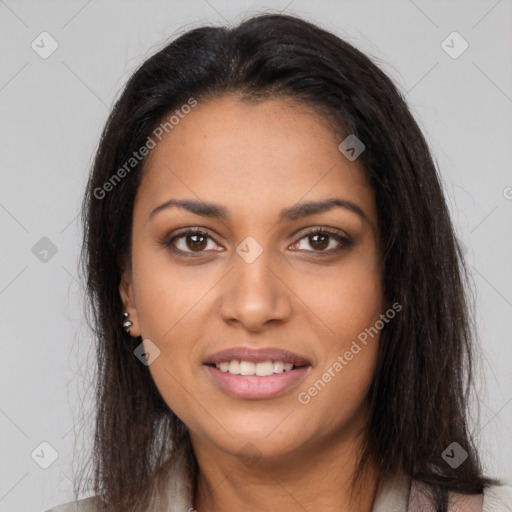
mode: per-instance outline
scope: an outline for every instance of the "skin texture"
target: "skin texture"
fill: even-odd
[[[298,402],[298,393],[306,391],[346,352],[364,329],[374,325],[384,311],[381,263],[378,252],[378,223],[374,195],[357,161],[350,162],[338,149],[340,141],[316,113],[286,99],[272,99],[257,104],[244,102],[232,95],[198,104],[149,154],[134,206],[131,263],[125,267],[119,290],[133,325],[129,334],[151,340],[162,351],[149,368],[163,399],[188,427],[200,471],[194,507],[201,512],[281,510],[371,511],[378,479],[377,469],[371,467],[361,493],[350,496],[352,477],[366,417],[366,395],[374,372],[378,342],[377,334],[306,405]],[[308,358],[313,364],[301,382],[281,396],[257,400],[241,399],[227,394],[213,382],[203,363],[207,355],[234,346],[285,348]],[[298,220],[278,222],[279,211],[298,203],[335,197],[352,201],[364,212],[366,220],[346,208],[336,208]],[[191,199],[217,203],[229,210],[232,220],[211,219],[172,206],[148,218],[153,209],[170,199]],[[189,236],[174,241],[174,246],[192,255],[176,256],[162,243],[181,228],[200,227],[210,234],[198,250]],[[248,235],[254,238],[264,251],[254,262],[248,264],[235,250]],[[316,242],[306,232],[324,225],[353,240],[345,247],[331,237]],[[257,456],[249,463],[245,456]]]

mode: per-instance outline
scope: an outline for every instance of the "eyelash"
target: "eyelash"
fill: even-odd
[[[328,251],[305,251],[316,253],[317,257],[329,256],[342,250],[350,247],[354,244],[349,238],[342,235],[338,232],[326,227],[317,227],[302,235],[299,241],[305,238],[313,236],[317,234],[322,234],[327,235],[335,239],[341,246],[335,249]],[[192,251],[185,251],[175,248],[173,244],[176,240],[183,238],[190,235],[200,235],[212,239],[209,233],[199,228],[188,228],[188,229],[162,241],[161,244],[175,254],[182,255],[186,257],[198,257],[203,251],[199,251],[195,253]]]

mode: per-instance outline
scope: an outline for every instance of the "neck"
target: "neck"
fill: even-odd
[[[262,510],[278,510],[284,512],[294,512],[298,510],[315,510],[343,512],[371,512],[375,498],[379,477],[377,466],[374,462],[370,462],[360,484],[354,490],[352,483],[360,446],[356,439],[351,438],[323,440],[323,442],[300,447],[292,453],[244,460],[211,446],[202,446],[202,441],[191,438],[199,468],[193,508],[200,512],[229,512],[233,510],[244,510],[244,512],[258,512]]]

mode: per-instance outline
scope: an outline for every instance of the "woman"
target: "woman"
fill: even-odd
[[[137,511],[325,510],[372,512],[392,511],[512,510],[512,489],[484,476],[468,427],[467,407],[472,365],[472,335],[465,284],[465,269],[434,164],[423,135],[392,81],[369,59],[346,42],[312,24],[290,15],[255,16],[232,29],[205,27],[189,31],[147,60],[129,80],[105,127],[85,196],[83,260],[99,344],[94,487],[95,497],[52,509],[56,511],[80,510]]]

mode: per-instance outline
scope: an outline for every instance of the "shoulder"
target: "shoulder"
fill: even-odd
[[[96,512],[99,510],[96,505],[95,497],[91,497],[75,501],[69,502],[52,508],[44,512]]]
[[[483,496],[479,495],[472,496],[456,495],[453,496],[454,500],[449,510],[454,512],[471,510],[472,505],[475,504],[475,510],[479,512],[512,512],[512,486],[504,485],[492,485],[484,489]],[[94,497],[84,499],[67,503],[52,508],[44,512],[99,512]]]
[[[512,512],[512,486],[504,485],[492,485],[484,489],[483,502],[482,512]]]
[[[449,512],[512,512],[512,486],[497,484],[485,487],[482,494],[468,495],[454,492],[450,492],[449,497]],[[422,482],[413,479],[409,497],[409,507],[413,510],[418,510],[433,511],[431,500],[431,491],[430,487]]]
[[[451,495],[449,512],[512,512],[512,487],[505,485],[492,485],[484,488],[483,494],[475,495],[464,495],[455,493]]]

